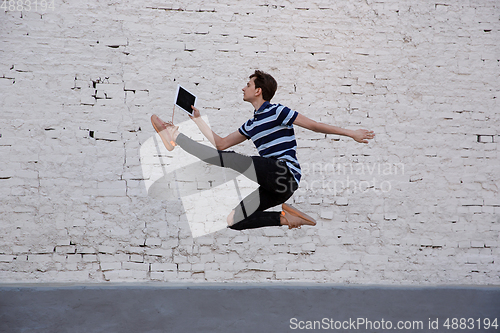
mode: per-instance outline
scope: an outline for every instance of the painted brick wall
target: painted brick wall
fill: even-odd
[[[0,10],[0,282],[205,281],[304,281],[381,284],[498,284],[500,280],[500,213],[499,178],[500,72],[499,3],[495,0],[419,1],[360,0],[344,1],[177,1],[54,1],[52,9],[18,7],[8,4]],[[201,110],[217,134],[228,135],[252,115],[252,106],[241,101],[241,89],[256,67],[272,73],[280,85],[275,100],[317,120],[344,127],[373,129],[378,135],[369,145],[361,145],[348,138],[322,135],[297,128],[298,156],[304,170],[303,183],[290,202],[320,220],[316,227],[297,230],[271,228],[239,232],[224,228],[195,238],[187,221],[217,209],[212,207],[186,209],[182,200],[151,195],[142,149],[156,138],[148,118],[154,113],[170,118],[175,89],[179,82],[198,95]],[[177,163],[164,152],[152,153],[158,168]],[[248,141],[234,150],[247,154],[257,153]],[[180,124],[188,119],[178,111],[174,120]],[[198,183],[199,192],[210,190],[210,185]],[[182,183],[197,182],[187,176]]]

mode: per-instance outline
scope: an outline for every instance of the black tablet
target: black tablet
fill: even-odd
[[[175,105],[179,106],[179,107],[190,115],[192,116],[193,114],[193,110],[190,105],[196,106],[196,102],[197,98],[194,94],[191,93],[180,85],[178,85],[177,90],[175,102]]]

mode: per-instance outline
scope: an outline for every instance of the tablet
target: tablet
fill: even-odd
[[[186,112],[191,116],[193,115],[193,110],[190,105],[196,106],[196,102],[197,98],[194,94],[191,93],[180,85],[178,85],[176,95],[175,101],[175,105],[179,106],[180,108]]]

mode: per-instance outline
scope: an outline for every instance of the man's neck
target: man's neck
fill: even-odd
[[[254,107],[255,111],[258,111],[260,108],[266,101],[262,99],[260,99],[256,101],[251,102]]]

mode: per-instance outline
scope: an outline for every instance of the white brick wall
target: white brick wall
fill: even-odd
[[[489,0],[441,2],[424,1],[260,2],[228,1],[224,2],[180,1],[173,3],[131,0],[127,1],[78,1],[54,2],[54,10],[1,11],[0,92],[0,282],[201,281],[303,281],[382,284],[498,284],[500,280],[500,197],[498,193],[500,125],[500,51],[498,2]],[[252,106],[241,101],[241,88],[256,67],[272,73],[280,87],[274,99],[314,119],[342,127],[374,129],[378,137],[366,147],[346,138],[320,135],[296,128],[299,161],[308,169],[292,201],[301,209],[319,219],[318,227],[293,230],[274,228],[238,232],[224,229],[194,239],[191,234],[185,210],[177,199],[160,200],[147,194],[139,148],[155,134],[148,120],[153,112],[169,118],[175,88],[180,82],[199,96],[199,106],[219,135],[228,135],[252,114]],[[246,142],[234,150],[255,155],[253,146]],[[179,124],[187,119],[179,111],[174,120]]]

